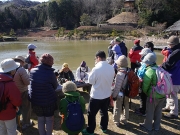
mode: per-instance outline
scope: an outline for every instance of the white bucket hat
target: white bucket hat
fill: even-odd
[[[38,47],[33,44],[29,44],[28,47],[28,49],[34,49]]]
[[[2,73],[6,73],[10,71],[14,70],[20,66],[20,63],[16,63],[14,60],[9,58],[10,59],[6,59],[1,62],[1,66],[0,71]]]
[[[156,59],[157,59],[155,55],[152,53],[148,53],[144,58],[142,61],[143,63],[151,65],[155,63],[156,63]]]
[[[152,51],[148,48],[144,48],[144,50],[143,48],[139,54],[142,56],[140,57],[142,57],[148,54],[148,53],[152,53]]]

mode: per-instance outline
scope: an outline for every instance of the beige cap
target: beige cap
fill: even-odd
[[[16,56],[16,57],[12,59],[16,60],[20,60],[25,63],[25,58],[22,56]]]
[[[125,55],[121,55],[115,62],[119,67],[128,67],[128,63],[127,58]]]
[[[167,44],[170,45],[175,45],[179,44],[179,38],[176,36],[172,36],[167,40]]]

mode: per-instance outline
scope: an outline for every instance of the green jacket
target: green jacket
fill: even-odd
[[[157,79],[156,72],[153,68],[152,70],[152,67],[157,67],[157,65],[154,65],[146,67],[146,71],[144,75],[143,80],[142,89],[145,94],[146,94],[149,98],[152,92],[152,86],[156,86],[157,82]],[[166,96],[157,93],[157,92],[154,91],[152,97],[153,98],[158,98],[156,99],[163,98]]]
[[[69,134],[77,134],[83,130],[76,131],[78,132],[73,132],[69,130],[66,126],[66,122],[65,119],[67,116],[67,106],[68,104],[66,100],[64,99],[66,98],[67,100],[71,102],[75,101],[79,99],[79,101],[81,105],[83,113],[84,113],[85,109],[85,101],[83,97],[81,96],[80,96],[79,92],[73,91],[64,93],[65,95],[65,98],[62,99],[61,100],[59,106],[59,110],[61,115],[65,115],[64,116],[63,122],[61,126],[62,130]],[[84,128],[83,126],[82,129]]]

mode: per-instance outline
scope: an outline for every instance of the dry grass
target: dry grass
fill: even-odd
[[[143,122],[145,117],[137,116],[133,111],[134,109],[139,107],[139,102],[138,98],[132,100],[132,103],[130,111],[130,117],[127,125],[125,125],[121,124],[120,127],[116,127],[112,120],[112,114],[113,113],[109,112],[109,123],[108,130],[106,134],[109,135],[135,135],[133,134],[142,135],[150,134],[153,135],[175,135],[180,134],[180,116],[179,114],[179,119],[170,120],[163,117],[162,118],[161,125],[161,129],[158,131],[153,131],[149,132],[140,127],[139,126],[138,124],[142,122]],[[62,131],[60,127],[60,118],[58,115],[58,111],[56,111],[54,117],[55,118],[54,123],[54,129],[53,131],[54,135],[68,135]],[[29,128],[23,132],[23,135],[39,135],[37,127],[37,116],[34,114],[33,113],[31,119],[33,120],[35,124],[33,127]],[[105,135],[100,129],[99,123],[100,119],[100,117],[99,112],[96,117],[96,121],[97,125],[96,126],[95,135]],[[81,95],[85,98],[86,102],[86,107],[87,109],[89,98],[89,94],[86,92],[79,91]],[[87,125],[87,115],[85,111],[85,115],[86,123]],[[180,93],[178,96],[179,100],[180,98]],[[179,109],[180,107],[180,99],[179,101]],[[78,135],[82,135],[81,133]],[[21,133],[17,134],[20,135],[20,134]]]

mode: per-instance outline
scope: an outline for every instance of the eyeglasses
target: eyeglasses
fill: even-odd
[[[97,56],[93,59],[96,60],[100,57],[98,56]]]

